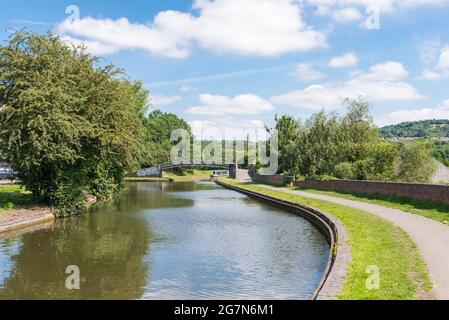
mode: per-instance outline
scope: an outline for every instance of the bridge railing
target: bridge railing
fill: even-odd
[[[220,164],[206,163],[198,163],[178,164],[170,163],[166,163],[158,166],[161,170],[166,170],[176,168],[183,168],[202,167],[218,168],[222,169],[229,169],[229,165]]]

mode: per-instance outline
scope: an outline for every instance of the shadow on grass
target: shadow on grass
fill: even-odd
[[[18,185],[6,185],[4,186],[0,186],[0,210],[12,209],[18,206],[30,206],[36,204],[33,200],[31,193],[26,191]]]

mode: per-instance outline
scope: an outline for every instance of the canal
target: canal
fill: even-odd
[[[53,227],[0,241],[0,299],[308,299],[318,286],[326,266],[329,247],[324,237],[306,220],[216,185],[212,182],[191,183],[139,183],[127,184],[126,188],[116,200],[96,205],[90,214],[57,221]],[[78,266],[81,278],[80,290],[67,290],[66,283],[68,266]]]

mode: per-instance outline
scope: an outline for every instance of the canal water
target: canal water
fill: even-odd
[[[53,227],[0,241],[0,299],[308,299],[318,286],[326,265],[329,248],[323,236],[306,220],[216,185],[212,182],[191,183],[130,183],[117,199],[97,206],[87,215],[57,221]],[[66,285],[68,266],[77,266],[80,271],[80,290],[67,290]]]

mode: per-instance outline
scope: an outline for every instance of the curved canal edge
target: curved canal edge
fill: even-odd
[[[351,249],[349,243],[349,238],[345,228],[339,221],[330,215],[320,211],[311,207],[307,207],[285,200],[279,199],[232,185],[226,183],[217,179],[213,179],[215,183],[227,189],[241,193],[253,198],[283,209],[300,216],[309,221],[324,235],[330,246],[328,261],[323,277],[318,287],[311,297],[311,300],[336,300],[346,281],[349,264],[351,260]]]
[[[26,233],[45,228],[54,223],[55,217],[50,208],[41,206],[37,206],[32,208],[12,209],[0,215],[0,239],[4,239]]]

